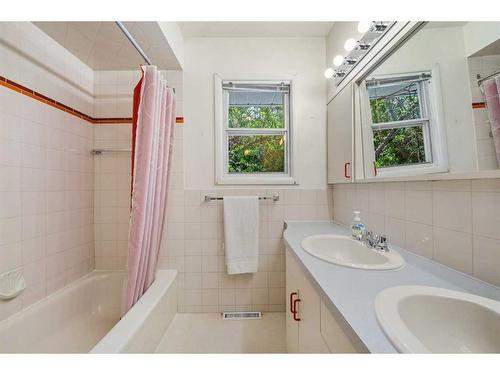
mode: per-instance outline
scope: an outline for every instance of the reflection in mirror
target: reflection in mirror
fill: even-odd
[[[357,92],[355,105],[358,119],[355,125],[362,130],[354,132],[360,138],[355,144],[363,149],[355,154],[362,155],[364,178],[385,177],[400,177],[447,172],[468,172],[497,169],[500,158],[500,104],[497,87],[500,88],[499,70],[500,66],[500,23],[489,32],[493,23],[477,22],[430,22],[418,30],[387,58],[355,85]],[[489,76],[486,80],[477,78]],[[484,32],[477,33],[478,28]]]

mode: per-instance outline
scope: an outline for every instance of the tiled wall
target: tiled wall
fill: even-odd
[[[94,253],[92,224],[93,188],[93,162],[90,152],[93,141],[93,127],[82,120],[10,90],[0,87],[0,203],[0,273],[21,266],[28,285],[21,297],[7,302],[0,301],[0,318],[31,304],[93,269],[94,265]]]
[[[105,153],[94,156],[94,169],[95,173],[94,180],[94,222],[95,244],[95,263],[97,269],[124,269],[126,264],[128,240],[131,180],[131,161],[129,152],[121,152],[117,153]],[[131,124],[114,124],[112,125],[102,125],[94,126],[94,147],[109,149],[131,149]]]
[[[185,190],[181,188],[171,190],[167,210],[168,220],[160,260],[160,267],[173,268],[179,270],[179,312],[205,312],[253,310],[260,311],[284,311],[285,301],[285,276],[284,245],[282,237],[284,220],[329,220],[331,216],[331,193],[326,189],[307,190],[295,189],[282,190],[278,189],[251,189]],[[228,275],[226,271],[223,243],[224,239],[223,206],[222,201],[203,202],[204,195],[216,196],[235,195],[248,195],[267,196],[278,194],[280,198],[279,202],[259,201],[260,224],[259,247],[259,271],[253,274]]]
[[[0,22],[0,75],[25,86],[55,100],[89,115],[92,115],[94,101],[93,94],[94,71],[86,65],[39,29],[30,22]]]
[[[500,285],[500,179],[464,180],[376,183],[340,184],[334,185],[333,195],[334,207],[334,220],[343,224],[350,225],[353,210],[360,210],[362,220],[368,228],[388,236],[389,242],[496,285]]]
[[[474,118],[475,130],[478,158],[478,164],[479,170],[490,170],[499,168],[496,156],[493,140],[491,133],[491,126],[488,118],[487,109],[483,106],[474,109]],[[493,56],[470,57],[468,60],[471,90],[473,103],[478,103],[485,102],[484,96],[477,84],[477,75],[484,77],[500,69],[500,55],[491,55]]]
[[[93,128],[88,122],[1,85],[0,90],[0,272],[22,267],[27,284],[26,290],[17,298],[7,301],[0,301],[0,319],[12,314],[87,273],[94,268],[93,217],[93,162],[90,152],[93,141]],[[83,111],[91,111],[93,74],[90,69],[30,23],[1,22],[0,27],[0,75]]]
[[[134,71],[96,71],[94,74],[94,93],[95,97],[94,106],[94,117],[99,117],[103,118],[112,117],[132,117],[132,96],[133,90],[140,78],[140,70]]]

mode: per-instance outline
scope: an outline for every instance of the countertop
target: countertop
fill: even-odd
[[[331,222],[309,222],[287,221],[287,228],[284,233],[285,244],[291,249],[311,278],[339,311],[371,353],[396,353],[396,349],[385,335],[377,321],[374,308],[375,297],[382,290],[390,287],[404,285],[421,285],[445,288],[471,293],[500,301],[500,288],[487,283],[396,246],[389,244],[390,248],[399,252],[404,259],[406,263],[402,268],[395,270],[361,270],[328,263],[313,256],[302,249],[301,242],[304,237],[317,234],[327,234],[350,235],[348,228]]]

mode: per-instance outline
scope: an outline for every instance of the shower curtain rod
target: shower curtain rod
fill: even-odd
[[[127,29],[123,24],[123,23],[119,21],[115,21],[116,24],[120,29],[126,37],[148,65],[153,65],[151,61]]]

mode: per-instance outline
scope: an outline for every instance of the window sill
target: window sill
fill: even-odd
[[[265,176],[261,177],[253,176],[224,176],[217,179],[216,184],[219,185],[298,185],[297,181],[292,177],[269,177]]]
[[[420,166],[400,168],[389,168],[385,170],[378,169],[378,175],[369,177],[368,179],[374,180],[378,179],[389,178],[408,177],[415,176],[427,175],[431,174],[444,173],[448,172],[448,168],[440,166],[434,165],[428,166]]]

